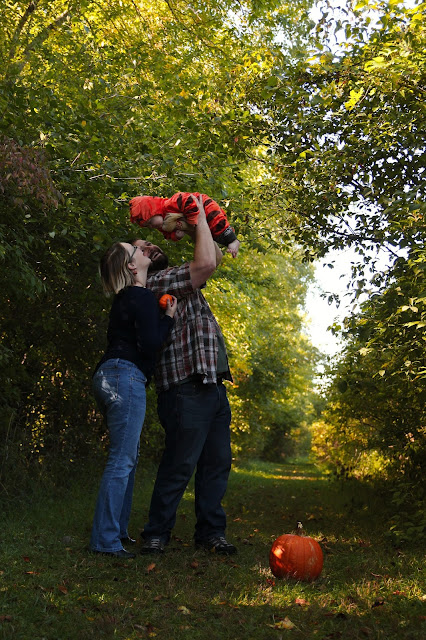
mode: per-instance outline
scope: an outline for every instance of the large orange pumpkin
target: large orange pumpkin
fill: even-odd
[[[323,554],[320,545],[311,537],[302,535],[302,526],[300,521],[297,526],[297,532],[294,534],[286,534],[279,537],[273,543],[270,551],[269,562],[271,570],[275,577],[280,578],[292,578],[305,581],[311,581],[315,579],[320,575],[323,565]]]

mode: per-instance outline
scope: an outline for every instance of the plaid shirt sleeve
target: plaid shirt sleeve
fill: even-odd
[[[189,262],[180,266],[168,268],[148,275],[147,282],[147,287],[153,291],[157,298],[164,294],[168,293],[175,296],[178,300],[194,292],[191,280]]]

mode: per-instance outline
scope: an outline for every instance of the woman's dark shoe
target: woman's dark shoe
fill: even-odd
[[[112,552],[105,552],[93,550],[92,553],[94,553],[113,557],[125,559],[131,559],[136,557],[136,554],[128,552],[127,550],[123,549],[120,550]]]
[[[136,542],[136,540],[128,536],[120,539],[123,545],[124,544],[135,544]]]

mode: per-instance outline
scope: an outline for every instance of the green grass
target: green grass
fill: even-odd
[[[372,489],[355,483],[343,484],[329,482],[313,465],[300,463],[281,465],[254,462],[233,468],[225,503],[228,516],[228,538],[240,548],[237,556],[225,558],[194,550],[192,540],[194,520],[192,487],[188,489],[181,504],[172,542],[163,556],[122,561],[89,554],[86,550],[100,472],[94,472],[69,487],[44,496],[37,488],[27,502],[10,509],[0,535],[0,638],[22,640],[54,640],[104,638],[131,640],[142,638],[185,640],[245,639],[254,640],[309,639],[420,639],[425,633],[425,582],[423,547],[392,548],[385,535],[386,501]],[[269,546],[277,536],[290,531],[300,519],[308,533],[319,541],[325,554],[324,570],[316,582],[306,583],[274,579],[268,565]],[[137,537],[146,518],[155,469],[143,470],[141,464],[130,531]]]

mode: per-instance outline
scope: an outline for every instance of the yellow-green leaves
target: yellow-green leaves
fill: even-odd
[[[349,99],[345,104],[345,108],[350,111],[350,109],[351,111],[360,100],[364,92],[364,88],[362,88],[358,90],[351,90]]]

